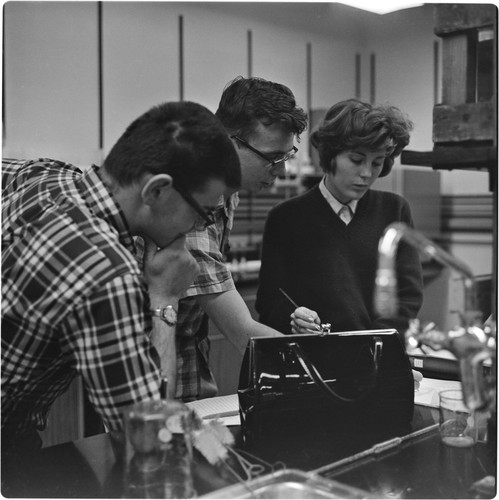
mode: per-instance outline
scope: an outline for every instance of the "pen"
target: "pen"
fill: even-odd
[[[279,290],[290,303],[296,308],[300,307],[291,299],[291,297],[281,288],[279,288]]]
[[[279,290],[288,301],[296,308],[298,308],[299,307],[297,303],[281,288],[279,288]],[[320,328],[319,325],[314,324],[314,328],[317,330],[321,330],[321,326]],[[311,320],[312,322],[312,318],[310,318]]]

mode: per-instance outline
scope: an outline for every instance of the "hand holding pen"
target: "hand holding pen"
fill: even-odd
[[[291,330],[293,334],[314,333],[322,332],[321,322],[317,312],[302,306],[299,306],[283,289],[279,288],[279,290],[295,308],[295,310],[290,316],[292,320],[291,323]]]
[[[291,315],[291,330],[293,334],[314,333],[322,333],[323,331],[321,326],[321,322],[317,312],[302,306],[297,308]]]

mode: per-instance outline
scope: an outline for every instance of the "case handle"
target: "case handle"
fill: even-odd
[[[331,388],[324,380],[315,366],[310,360],[299,344],[295,342],[286,343],[290,349],[295,355],[305,372],[315,383],[322,390],[330,397],[349,403],[359,401],[366,397],[372,391],[372,387],[359,396],[354,398],[345,397],[340,395]],[[374,368],[373,373],[373,384],[375,387],[375,382],[377,378],[382,353],[383,343],[380,337],[375,336],[373,339],[374,340],[373,361]]]

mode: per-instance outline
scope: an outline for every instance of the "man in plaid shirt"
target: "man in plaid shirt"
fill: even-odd
[[[153,108],[133,122],[111,150],[102,167],[94,166],[83,172],[71,165],[48,159],[27,161],[5,160],[2,174],[2,415],[2,483],[9,466],[15,470],[15,460],[28,455],[41,444],[37,431],[44,428],[51,405],[77,375],[81,376],[91,402],[109,430],[121,430],[121,413],[125,407],[144,400],[160,398],[161,368],[174,380],[176,370],[174,342],[176,309],[179,297],[197,274],[198,266],[185,247],[185,234],[194,227],[203,228],[213,222],[211,213],[225,189],[237,189],[240,183],[239,161],[232,142],[215,116],[200,104],[185,102],[163,104]],[[139,268],[135,256],[133,235],[141,236],[147,243],[143,273]]]
[[[187,401],[216,395],[217,388],[209,367],[208,315],[225,337],[243,353],[249,338],[253,336],[280,335],[277,331],[253,320],[249,310],[236,288],[229,270],[224,262],[223,253],[232,224],[234,210],[238,202],[236,190],[229,188],[220,202],[215,213],[216,223],[203,231],[193,230],[187,236],[187,246],[201,268],[196,280],[186,291],[186,298],[181,300],[177,330],[177,358],[178,368],[176,397]],[[307,126],[306,113],[297,106],[292,92],[286,86],[259,78],[246,78],[238,77],[225,88],[216,114],[223,124],[235,146],[241,163],[242,179],[241,189],[252,191],[270,188],[278,176],[285,172],[285,161],[293,157],[297,151],[294,141]]]

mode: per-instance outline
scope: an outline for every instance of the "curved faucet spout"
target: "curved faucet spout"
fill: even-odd
[[[487,359],[492,359],[495,364],[495,340],[493,334],[488,334],[478,326],[481,319],[480,311],[476,310],[476,281],[471,269],[463,262],[456,258],[404,223],[393,223],[386,228],[378,246],[378,268],[375,287],[374,306],[378,313],[386,317],[397,315],[398,308],[396,261],[396,253],[400,242],[403,238],[411,245],[442,264],[455,270],[463,276],[465,291],[464,311],[461,316],[462,326],[445,333],[432,329],[419,331],[419,323],[417,319],[411,320],[409,330],[405,333],[406,338],[413,338],[420,344],[425,344],[437,350],[446,348],[453,353],[459,361],[463,392],[466,404],[472,410],[483,409],[495,403],[495,391],[494,382],[490,383],[484,379],[482,363]]]
[[[463,317],[464,327],[471,326],[476,322],[477,313],[476,306],[476,283],[474,275],[468,265],[448,253],[433,242],[406,224],[398,222],[388,225],[379,241],[378,250],[378,267],[375,286],[374,305],[377,312],[383,316],[391,317],[397,314],[398,306],[396,263],[396,255],[399,244],[402,239],[420,251],[431,257],[443,265],[459,272],[464,277],[465,297],[465,304]]]

